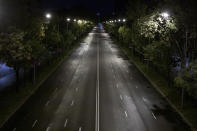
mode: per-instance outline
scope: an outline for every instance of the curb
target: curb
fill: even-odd
[[[36,84],[34,88],[35,88],[24,100],[21,104],[19,104],[17,108],[9,115],[5,121],[0,124],[0,130],[8,120],[20,109],[31,96],[35,93],[36,93],[36,92],[43,83],[54,73],[57,69],[68,57],[73,51],[73,50],[77,48],[80,44],[78,46],[74,47],[71,50],[67,55],[62,58],[62,60],[60,60],[57,64],[44,78],[37,84]]]
[[[123,49],[118,45],[123,52],[129,59],[129,61],[131,61],[143,75],[151,84],[156,90],[158,92],[162,95],[162,98],[163,96],[166,100],[175,111],[180,115],[182,119],[191,129],[191,131],[197,131],[193,126],[185,117],[181,112],[181,111],[178,110],[178,109],[168,98],[159,88],[150,78],[146,75],[136,63],[127,53],[127,52],[123,50],[125,49]]]

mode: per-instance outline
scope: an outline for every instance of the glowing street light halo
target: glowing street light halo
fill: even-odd
[[[72,20],[69,18],[67,18],[67,22],[70,22]]]
[[[52,15],[49,13],[47,13],[46,16],[47,19],[51,19]]]
[[[164,18],[168,18],[170,16],[168,12],[164,12],[161,14]]]

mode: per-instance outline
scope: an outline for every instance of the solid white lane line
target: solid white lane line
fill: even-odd
[[[152,114],[155,120],[156,119],[157,119],[153,112],[152,113]]]
[[[64,128],[67,126],[68,120],[67,118],[64,124]]]
[[[79,131],[82,131],[82,127],[81,128],[80,126]]]
[[[121,96],[120,94],[120,99],[123,100],[122,94]]]
[[[35,126],[38,121],[36,120],[35,120],[32,126],[32,128]]]
[[[74,104],[74,100],[72,100],[71,105],[72,107]]]
[[[49,131],[50,129],[50,127],[47,127],[46,131]]]
[[[127,111],[124,112],[126,117],[128,117]]]
[[[99,131],[99,44],[97,40],[97,78],[96,93],[96,118],[95,123],[96,121],[95,126],[95,131]]]
[[[48,105],[50,102],[51,101],[47,101],[47,104],[46,102],[45,106],[49,106]]]
[[[16,128],[14,128],[13,131],[16,131]]]

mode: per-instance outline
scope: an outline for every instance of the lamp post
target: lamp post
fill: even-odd
[[[47,13],[45,17],[48,19],[51,19],[52,15],[49,13]]]
[[[165,12],[164,11],[161,15],[166,19],[170,16],[169,13]]]
[[[66,19],[67,23],[67,33],[68,31],[69,22],[72,20],[69,18]]]

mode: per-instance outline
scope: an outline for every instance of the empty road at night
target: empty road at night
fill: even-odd
[[[40,87],[26,102],[4,125],[0,130],[3,131],[188,131],[187,126],[185,126],[178,116],[169,105],[138,70],[133,63],[130,63],[128,59],[114,42],[110,38],[108,33],[95,27],[83,41],[59,67]]]

